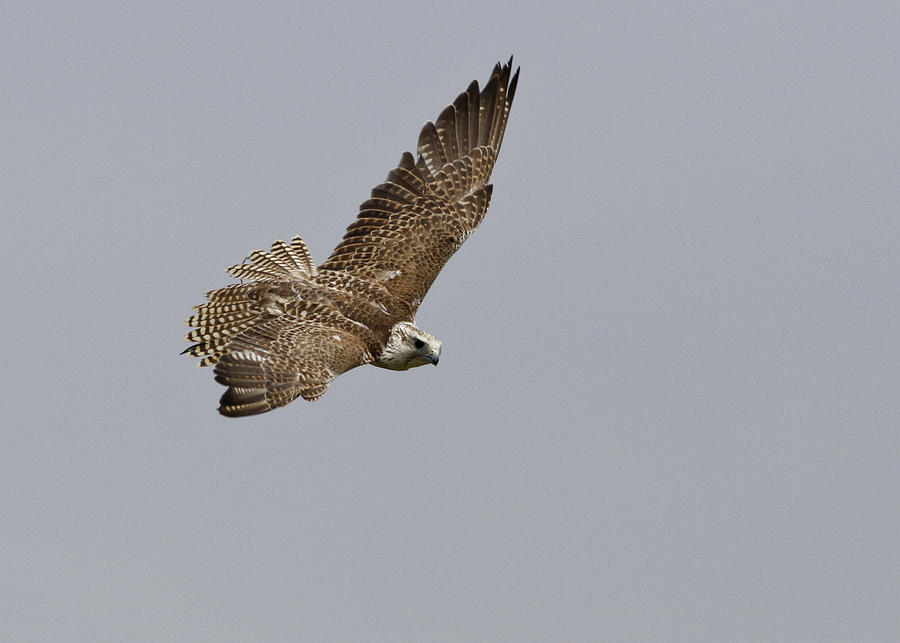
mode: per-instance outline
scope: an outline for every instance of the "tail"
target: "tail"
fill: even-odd
[[[248,280],[248,283],[235,284],[206,292],[208,302],[193,307],[195,312],[185,323],[195,329],[186,335],[185,340],[195,343],[182,353],[195,357],[200,357],[199,367],[215,364],[224,353],[227,345],[235,336],[260,323],[284,313],[284,304],[295,297],[291,290],[292,284],[307,281],[316,275],[317,271],[306,246],[301,237],[295,236],[289,244],[280,240],[273,242],[270,253],[255,249],[248,257],[250,263],[243,263],[229,267],[227,271],[236,277]]]

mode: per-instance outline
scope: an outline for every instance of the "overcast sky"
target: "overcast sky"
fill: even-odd
[[[3,2],[0,6],[0,198],[5,256],[0,464],[0,639],[11,641],[650,641],[895,641],[900,639],[900,332],[900,9],[896,3],[574,3],[410,2],[403,5],[202,2]],[[418,325],[444,340],[440,366],[396,373],[364,366],[339,377],[317,403],[297,402],[262,416],[232,421],[215,412],[222,387],[184,355],[184,320],[206,291],[231,282],[223,269],[275,240],[302,234],[317,262],[326,258],[370,191],[415,143],[421,124],[511,53],[523,68],[486,220],[439,276],[418,314]]]

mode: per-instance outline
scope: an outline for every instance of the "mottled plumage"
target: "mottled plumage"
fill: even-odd
[[[519,74],[511,75],[512,58],[505,66],[496,65],[483,90],[476,81],[419,134],[416,160],[408,151],[383,183],[375,188],[331,256],[317,269],[301,237],[274,242],[269,252],[254,250],[246,262],[227,268],[232,275],[247,281],[207,292],[208,302],[198,305],[186,324],[195,328],[185,338],[195,343],[184,352],[201,358],[199,366],[214,365],[215,379],[229,388],[220,400],[219,412],[227,416],[258,414],[282,406],[299,396],[311,401],[317,399],[336,376],[364,363],[399,371],[439,360],[440,341],[414,326],[414,315],[441,268],[480,223],[489,205],[492,186],[487,184],[500,149]]]

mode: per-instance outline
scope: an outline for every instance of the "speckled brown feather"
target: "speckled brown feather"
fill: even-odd
[[[241,416],[261,413],[285,405],[300,395],[311,402],[321,396],[334,377],[354,367],[370,362],[373,358],[358,335],[336,326],[342,325],[335,312],[324,307],[311,305],[259,324],[241,334],[229,343],[228,350],[219,360],[214,369],[216,380],[229,388],[220,400],[219,412],[227,416]],[[298,312],[307,312],[302,317]]]
[[[320,271],[344,271],[368,279],[378,279],[379,275],[394,274],[385,284],[387,289],[405,302],[413,315],[443,266],[482,220],[490,201],[491,186],[487,185],[502,142],[518,79],[518,71],[511,77],[511,60],[504,66],[496,65],[485,88],[480,91],[476,81],[439,115],[437,121],[424,124],[418,140],[418,161],[406,152],[384,183],[373,189],[371,197],[361,205],[358,217],[348,228],[343,241],[320,267]]]
[[[184,352],[201,358],[200,366],[215,364],[215,380],[229,387],[220,400],[219,412],[230,417],[257,414],[285,405],[299,396],[315,401],[336,376],[358,365],[369,363],[384,346],[395,323],[413,321],[414,314],[443,265],[480,223],[489,205],[492,187],[488,182],[501,145],[518,78],[518,70],[511,76],[512,57],[506,65],[497,64],[483,90],[475,81],[419,133],[417,159],[407,152],[385,182],[375,187],[331,256],[317,270],[300,236],[288,243],[276,241],[269,252],[254,250],[243,263],[227,268],[232,275],[249,281],[207,292],[208,302],[198,305],[187,323],[194,328],[185,338],[196,343]]]

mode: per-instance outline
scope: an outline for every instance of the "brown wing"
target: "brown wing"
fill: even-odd
[[[299,396],[311,401],[321,396],[330,382],[338,375],[357,366],[370,362],[372,358],[362,340],[356,335],[328,320],[337,313],[310,304],[301,310],[277,317],[246,330],[230,341],[214,368],[216,381],[229,387],[220,400],[219,413],[233,417],[262,413],[287,404]]]
[[[390,172],[386,182],[373,189],[371,198],[360,206],[360,213],[330,257],[320,266],[321,270],[345,271],[364,278],[381,282],[393,294],[408,303],[408,312],[413,314],[444,264],[482,220],[490,200],[492,186],[487,184],[501,145],[518,78],[518,69],[511,78],[512,57],[505,66],[496,65],[487,84],[481,91],[476,81],[442,112],[435,123],[429,122],[422,128],[418,142],[418,159],[414,161],[411,154],[405,152],[397,168]]]

